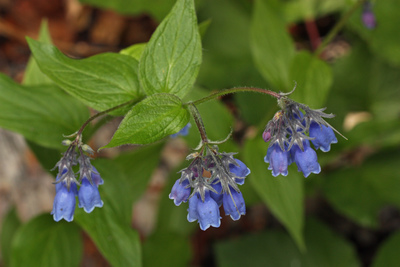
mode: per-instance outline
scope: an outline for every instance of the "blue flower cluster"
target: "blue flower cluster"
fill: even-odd
[[[192,163],[186,168],[181,171],[181,178],[176,181],[169,196],[170,199],[174,200],[175,205],[178,206],[183,202],[189,201],[188,215],[187,218],[189,222],[198,221],[202,230],[206,230],[211,226],[216,227],[220,227],[221,221],[219,206],[223,205],[225,215],[229,215],[234,220],[239,220],[241,215],[245,215],[246,211],[245,203],[242,194],[237,186],[243,184],[245,178],[250,172],[249,168],[241,161],[233,157],[234,153],[219,153],[216,147],[212,148],[207,146],[205,156],[200,153],[195,153],[188,156],[188,159],[193,159]],[[209,177],[205,177],[206,172],[212,175]]]
[[[263,138],[265,142],[271,141],[264,160],[269,165],[268,169],[272,171],[273,176],[283,175],[284,176],[288,175],[288,167],[291,163],[295,162],[298,168],[298,171],[303,173],[304,177],[308,177],[312,173],[318,174],[322,170],[317,160],[317,156],[316,152],[310,145],[310,140],[316,150],[320,149],[324,152],[329,151],[332,143],[337,143],[337,139],[332,128],[322,117],[332,118],[333,114],[324,114],[323,109],[317,110],[313,110],[304,105],[285,98],[284,109],[276,113],[273,118],[267,125],[263,134]]]
[[[52,214],[55,221],[60,221],[62,218],[70,223],[73,219],[76,203],[76,196],[78,196],[79,208],[83,208],[85,212],[89,213],[93,211],[95,207],[103,207],[103,202],[100,197],[98,186],[104,183],[104,182],[97,171],[96,168],[91,165],[89,157],[83,154],[82,147],[78,150],[82,153],[77,161],[76,145],[72,144],[67,150],[62,158],[56,165],[58,168],[59,172],[56,178],[56,195],[54,200]],[[76,175],[71,167],[79,163],[79,170],[80,178],[78,182],[76,179]],[[83,146],[87,152],[91,152],[90,148]],[[80,188],[78,189],[79,181],[80,183]]]

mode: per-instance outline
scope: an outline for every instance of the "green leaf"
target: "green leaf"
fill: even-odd
[[[62,135],[70,134],[76,131],[89,116],[87,108],[70,96],[66,94],[53,85],[29,86],[22,86],[14,82],[7,76],[0,74],[0,127],[20,133],[26,138],[43,146],[51,148],[61,148]]]
[[[397,233],[392,234],[380,247],[371,266],[374,267],[397,267],[399,264],[400,259],[399,255],[400,239],[400,232],[395,232]]]
[[[297,266],[318,267],[323,266],[332,267],[336,266],[345,267],[355,267],[360,266],[354,248],[342,238],[321,223],[314,219],[307,221],[305,232],[305,239],[307,247],[307,252],[303,254],[296,248],[295,244],[286,233],[277,230],[248,235],[228,241],[218,242],[215,247],[217,262],[219,267],[253,266],[251,267],[266,266],[282,267],[291,266]]]
[[[361,225],[368,227],[378,227],[378,212],[384,206],[390,204],[400,207],[400,196],[398,192],[400,191],[400,172],[398,165],[400,158],[396,150],[391,152],[382,152],[371,157],[361,165],[340,170],[327,174],[323,184],[323,191],[326,197],[335,209]]]
[[[64,90],[87,105],[97,110],[102,111],[113,107],[128,101],[141,98],[143,95],[140,90],[140,86],[137,75],[138,62],[132,57],[114,53],[105,53],[81,60],[72,59],[64,55],[55,47],[49,44],[43,44],[28,38],[28,43],[37,63],[42,71]],[[113,112],[113,114],[123,115],[130,107]]]
[[[399,66],[400,64],[400,35],[394,33],[398,31],[398,26],[400,23],[400,17],[398,16],[400,9],[400,2],[396,0],[388,0],[384,1],[375,1],[373,7],[373,11],[376,17],[377,25],[376,29],[368,29],[362,24],[361,16],[362,8],[359,8],[352,16],[349,22],[349,26],[353,29],[366,41],[373,53],[383,58],[390,63]]]
[[[43,72],[41,72],[34,58],[31,56],[29,59],[25,72],[23,82],[24,85],[32,85],[47,84],[51,84],[52,80],[46,76]],[[38,40],[43,43],[48,44],[52,44],[52,42],[50,34],[48,28],[48,24],[46,19],[43,19],[41,25],[39,33],[39,37]]]
[[[198,27],[200,35],[203,38],[204,37],[212,21],[211,19],[208,19],[204,21],[199,24]]]
[[[120,51],[121,54],[130,56],[134,58],[138,61],[139,61],[142,54],[147,44],[148,43],[138,43],[140,44],[135,44],[124,49]]]
[[[6,215],[3,220],[1,230],[0,242],[1,252],[1,257],[3,262],[5,266],[10,266],[11,251],[11,247],[13,239],[15,235],[15,234],[20,227],[21,225],[20,219],[18,217],[15,209],[11,209]]]
[[[282,7],[279,2],[275,1],[256,0],[253,10],[253,15],[251,29],[251,34],[250,38],[253,57],[258,69],[265,79],[278,90],[283,91],[289,91],[293,87],[292,82],[289,78],[289,70],[294,52],[294,45],[287,31],[284,19],[282,13]]]
[[[159,140],[166,136],[176,133],[188,123],[189,119],[189,111],[182,105],[182,101],[176,96],[168,94],[157,94],[149,97],[139,103],[132,108],[122,121],[109,144],[104,147],[113,147],[128,144],[148,144]]]
[[[285,226],[296,242],[300,249],[304,249],[303,228],[304,220],[303,193],[303,178],[292,168],[287,177],[280,176],[276,177],[272,176],[267,169],[268,165],[263,159],[266,154],[268,146],[262,139],[260,135],[255,138],[246,142],[244,150],[244,161],[251,170],[251,173],[248,178],[256,191],[272,212]]]
[[[16,234],[12,245],[11,262],[11,267],[40,266],[45,267],[64,266],[79,267],[82,256],[83,247],[79,228],[74,223],[60,222],[54,222],[49,214],[44,214],[33,219],[21,227]]]
[[[322,16],[340,11],[345,8],[349,1],[345,0],[326,0],[322,1],[318,0],[293,0],[289,1],[285,1],[284,6],[285,16],[287,22],[300,22],[309,19],[314,19]]]
[[[178,0],[169,14],[158,27],[152,36],[145,49],[140,60],[139,69],[139,75],[142,86],[147,95],[151,95],[157,93],[170,93],[182,97],[191,89],[195,80],[200,67],[202,54],[201,47],[201,41],[198,29],[193,0]]]
[[[327,97],[332,81],[332,72],[330,66],[326,63],[310,54],[309,52],[304,51],[296,54],[292,61],[290,69],[290,81],[296,81],[298,86],[294,93],[290,96],[292,99],[305,104],[313,108],[321,108]]]

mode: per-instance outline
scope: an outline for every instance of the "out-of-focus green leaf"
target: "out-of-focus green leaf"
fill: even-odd
[[[201,39],[199,34],[193,0],[178,0],[169,14],[158,27],[152,36],[141,56],[139,67],[139,73],[140,81],[146,94],[150,95],[158,93],[170,93],[182,97],[191,89],[198,73],[202,58],[201,43]]]
[[[111,141],[106,147],[113,147],[128,144],[148,144],[159,140],[169,135],[179,132],[189,121],[189,113],[186,107],[184,107],[181,100],[176,96],[169,94],[157,94],[150,96],[133,107],[127,114],[120,124]]]
[[[373,11],[376,17],[377,25],[373,30],[369,29],[364,26],[361,19],[362,8],[358,9],[353,15],[350,20],[349,26],[357,32],[366,42],[374,53],[385,59],[387,61],[396,65],[400,65],[400,36],[398,33],[398,26],[400,23],[400,18],[398,15],[400,8],[400,2],[396,0],[387,0],[385,1],[375,1],[373,5]]]
[[[321,60],[311,55],[309,52],[304,51],[296,54],[292,61],[290,69],[290,80],[296,81],[298,87],[290,97],[297,101],[305,104],[313,108],[322,108],[327,96],[330,87],[332,83],[332,74],[330,66]]]
[[[51,79],[46,76],[43,72],[41,72],[34,58],[31,56],[29,59],[25,72],[23,82],[24,85],[30,85],[49,84],[53,83]],[[48,44],[52,44],[50,33],[49,33],[47,20],[42,20],[41,27],[40,26],[39,36],[38,40],[43,43]]]
[[[359,166],[355,166],[327,174],[324,180],[323,187],[323,191],[326,197],[336,210],[362,225],[369,227],[378,227],[378,213],[381,207],[390,204],[400,207],[400,172],[398,165],[400,158],[397,150],[392,152],[382,152],[369,158]]]
[[[284,11],[287,22],[297,22],[312,18],[312,19],[316,18],[332,13],[337,12],[341,10],[347,6],[347,0],[326,0],[322,1],[318,0],[292,0],[290,1],[285,1],[284,6]]]
[[[266,80],[277,90],[285,92],[289,91],[292,86],[292,82],[289,78],[289,71],[294,53],[294,45],[287,31],[280,2],[274,1],[256,0],[254,5],[251,29],[251,45],[253,57],[254,60],[258,69]]]
[[[54,222],[52,218],[49,214],[44,214],[33,219],[19,229],[15,235],[12,246],[11,259],[11,267],[41,266],[46,267],[63,266],[67,266],[75,267],[79,266],[82,256],[82,240],[80,234],[80,230],[75,223],[68,223],[63,221],[59,222]]]
[[[23,86],[16,83],[6,76],[0,73],[0,126],[7,129],[20,133],[26,138],[40,145],[51,148],[61,148],[62,135],[74,133],[90,115],[86,107],[53,85],[27,86]]]
[[[87,105],[97,110],[102,111],[126,102],[143,97],[140,86],[137,74],[138,70],[138,62],[132,57],[115,53],[106,53],[94,56],[86,59],[78,60],[71,59],[63,54],[55,47],[49,44],[44,44],[28,38],[28,43],[37,63],[42,71],[64,90]],[[112,114],[122,115],[130,108],[128,107],[112,112]]]
[[[138,43],[140,44],[135,44],[124,49],[120,51],[120,53],[126,55],[130,56],[134,58],[138,61],[139,61],[142,54],[147,44],[148,43]]]
[[[11,209],[6,215],[3,220],[3,221],[1,229],[0,244],[1,250],[1,257],[3,262],[5,266],[10,266],[11,250],[12,242],[16,232],[20,228],[21,224],[21,223],[18,217],[15,209]]]
[[[254,267],[263,266],[272,266],[276,267],[297,266],[318,267],[322,266],[333,267],[354,267],[359,266],[355,251],[348,243],[333,232],[323,224],[314,219],[307,221],[305,232],[305,239],[307,247],[307,252],[303,254],[296,248],[295,244],[286,233],[279,231],[269,231],[245,236],[238,239],[220,242],[216,244],[217,263],[219,267],[223,267],[250,266]]]
[[[269,165],[262,160],[266,154],[268,146],[261,137],[246,141],[244,152],[244,161],[250,169],[251,173],[248,178],[256,191],[272,212],[285,226],[296,242],[300,249],[304,249],[305,247],[303,236],[304,213],[303,200],[303,178],[297,172],[292,169],[287,177],[280,176],[276,177],[272,176],[267,169]]]
[[[383,243],[379,249],[371,266],[374,267],[397,267],[399,264],[400,260],[399,256],[400,238],[400,232],[396,232],[391,236]]]
[[[175,2],[175,0],[111,0],[78,0],[82,3],[88,4],[106,9],[112,9],[116,11],[121,14],[132,15],[136,15],[142,13],[148,13],[155,17],[156,19],[161,20],[165,17]]]
[[[201,37],[203,38],[207,31],[210,25],[212,20],[210,19],[208,19],[204,21],[200,23],[199,23],[198,27],[199,31]]]
[[[129,153],[121,155],[111,161],[99,159],[94,162],[96,167],[104,181],[104,185],[99,186],[100,192],[104,205],[102,209],[95,209],[92,213],[88,214],[84,213],[82,209],[77,209],[75,219],[90,236],[106,259],[114,266],[141,266],[141,250],[139,237],[136,231],[131,228],[132,208],[133,202],[139,198],[144,191],[152,173],[159,162],[159,157],[162,146],[162,143],[150,146],[144,147]]]

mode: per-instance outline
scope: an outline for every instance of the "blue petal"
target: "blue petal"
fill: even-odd
[[[291,163],[290,154],[288,151],[282,151],[278,143],[276,143],[272,145],[272,146],[268,148],[267,155],[264,159],[264,161],[270,164],[268,169],[272,170],[272,175],[275,177],[279,175],[280,174],[284,176],[288,176],[288,167]]]
[[[244,184],[245,179],[244,178],[250,174],[250,169],[241,161],[237,159],[235,159],[239,166],[237,166],[234,164],[229,164],[229,168],[231,173],[232,173],[239,177],[243,178],[244,179],[240,179],[236,178],[236,183],[240,185]]]
[[[304,177],[308,177],[311,173],[319,174],[321,170],[321,168],[317,160],[317,155],[315,151],[311,148],[308,140],[303,141],[304,151],[303,151],[296,145],[292,146],[291,153],[293,158],[298,168],[298,171],[303,172]]]
[[[187,211],[188,211],[187,219],[189,222],[193,222],[197,220],[198,219],[197,206],[198,200],[199,202],[198,196],[199,198],[198,193],[197,193],[189,199],[189,207]]]
[[[92,167],[92,172],[91,177],[93,181],[93,183],[97,186],[104,184],[104,182],[96,168],[93,165]]]
[[[224,193],[223,196],[223,203],[225,214],[230,216],[233,220],[239,220],[241,216],[246,214],[246,208],[244,199],[241,192],[238,192],[231,187],[230,186],[231,191],[231,195],[227,194],[229,193]]]
[[[222,199],[223,195],[221,194],[222,188],[222,186],[220,182],[219,182],[215,184],[210,185],[219,193],[215,193],[212,191],[210,191],[210,195],[218,205],[219,206],[223,205],[222,204]]]
[[[180,135],[183,136],[187,136],[189,133],[189,129],[191,126],[191,125],[189,122],[187,125],[178,132],[169,136],[172,138],[175,138]]]
[[[311,140],[315,148],[316,149],[320,149],[324,152],[326,152],[330,151],[330,145],[333,143],[337,143],[338,141],[332,129],[332,128],[322,125],[321,126],[317,123],[316,122],[312,122],[309,129],[309,135],[315,139]]]
[[[103,202],[100,197],[100,195],[98,189],[96,185],[92,185],[87,178],[82,179],[82,184],[78,192],[79,208],[83,208],[85,212],[89,213],[93,211],[95,207],[99,207],[99,208],[103,207]]]
[[[69,191],[65,185],[65,184],[61,185],[61,182],[59,188],[58,186],[58,190],[54,199],[52,214],[55,221],[61,221],[59,220],[64,219],[69,222],[73,220],[76,202],[75,196],[76,194],[76,185],[74,182],[71,186]]]
[[[189,182],[187,179],[180,183],[180,179],[178,179],[173,186],[170,195],[169,193],[169,198],[173,200],[175,205],[178,206],[183,202],[186,202],[188,198],[190,195],[191,189],[190,187],[186,188],[189,184]]]
[[[197,209],[198,219],[200,226],[201,230],[205,231],[207,229],[211,226],[215,227],[219,227],[221,223],[221,219],[218,205],[210,196],[209,192],[206,192],[204,202],[200,199],[198,200],[197,205]]]

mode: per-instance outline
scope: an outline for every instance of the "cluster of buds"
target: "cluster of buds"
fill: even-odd
[[[189,201],[188,215],[187,218],[189,222],[193,222],[197,220],[202,230],[207,230],[210,226],[219,227],[221,222],[219,207],[223,205],[225,214],[230,216],[234,221],[240,219],[241,215],[245,215],[246,209],[244,200],[238,186],[243,184],[245,177],[251,172],[244,163],[232,156],[236,153],[219,152],[217,146],[211,146],[208,142],[199,147],[200,152],[191,153],[186,160],[192,160],[188,167],[180,171],[181,177],[175,183],[169,196],[170,199],[174,200],[175,205],[178,206],[183,202]]]
[[[95,207],[103,207],[103,202],[100,197],[98,186],[104,183],[95,167],[92,166],[90,160],[92,159],[87,155],[91,155],[95,152],[87,145],[82,143],[80,134],[74,141],[64,140],[63,144],[69,147],[55,167],[58,168],[58,173],[55,184],[56,190],[56,195],[54,200],[52,214],[55,221],[60,221],[62,218],[69,222],[73,220],[76,202],[76,196],[78,196],[79,208],[83,208],[85,212],[89,213],[93,211]],[[76,179],[77,174],[74,172],[73,167],[79,164],[79,180]],[[78,186],[80,187],[78,191]]]
[[[265,142],[270,142],[267,154],[264,159],[265,163],[269,163],[269,170],[272,170],[272,175],[276,176],[280,174],[284,176],[288,174],[288,166],[294,161],[300,171],[306,178],[312,173],[318,174],[322,170],[317,160],[317,155],[310,145],[310,140],[316,149],[320,149],[324,152],[329,152],[331,143],[338,143],[333,131],[334,129],[323,118],[333,118],[334,114],[326,114],[323,109],[314,110],[303,104],[294,101],[283,95],[277,102],[283,108],[275,114],[272,120],[269,121],[263,133],[263,138]]]

